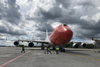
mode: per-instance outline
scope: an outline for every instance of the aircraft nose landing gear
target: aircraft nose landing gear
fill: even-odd
[[[41,46],[41,50],[44,50],[44,46],[42,42]]]
[[[44,50],[44,46],[43,47],[42,45],[41,50]]]
[[[59,47],[59,51],[61,52],[65,52],[65,49],[61,47]]]

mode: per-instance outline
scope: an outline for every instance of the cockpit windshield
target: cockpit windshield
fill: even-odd
[[[68,26],[66,24],[62,24],[62,26]]]

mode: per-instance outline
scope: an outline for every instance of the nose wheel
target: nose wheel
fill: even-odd
[[[60,52],[65,52],[65,49],[61,47],[59,48]]]
[[[57,49],[55,47],[55,46],[53,46],[53,50]]]
[[[43,47],[42,45],[41,50],[44,50],[44,46]]]

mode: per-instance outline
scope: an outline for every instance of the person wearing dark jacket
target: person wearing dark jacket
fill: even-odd
[[[24,45],[22,45],[22,49],[21,53],[24,52],[25,54],[25,50]]]

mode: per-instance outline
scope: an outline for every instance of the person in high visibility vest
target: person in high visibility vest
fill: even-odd
[[[52,54],[49,47],[47,47],[47,55],[49,51],[50,54]]]
[[[25,50],[24,45],[22,45],[22,49],[21,53],[24,52],[25,54]]]
[[[59,48],[57,46],[56,50],[56,54],[59,54]]]
[[[99,49],[99,54],[100,52],[100,47]]]

